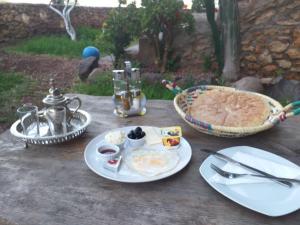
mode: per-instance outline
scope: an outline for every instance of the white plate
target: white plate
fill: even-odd
[[[180,160],[176,167],[171,170],[153,177],[146,177],[138,174],[128,168],[124,162],[125,161],[121,162],[120,168],[118,172],[116,173],[103,168],[103,164],[101,162],[96,156],[97,146],[103,141],[105,136],[109,131],[96,137],[92,140],[89,143],[86,147],[84,154],[85,161],[89,168],[94,172],[99,175],[108,179],[121,182],[132,183],[138,183],[154,181],[162,179],[170,176],[178,172],[184,168],[189,162],[191,158],[192,154],[192,150],[188,142],[183,138],[181,138],[181,143],[179,148],[175,150],[164,150],[167,151],[177,151],[179,155]],[[159,150],[164,148],[162,144],[156,144],[158,145],[146,146],[146,148],[153,149],[157,149]],[[136,127],[126,127],[113,130],[111,131],[121,130],[127,133]],[[126,150],[122,153],[126,155]],[[143,130],[146,127],[142,127]]]
[[[212,187],[217,191],[233,201],[243,206],[260,213],[270,216],[280,216],[288,214],[297,210],[300,208],[300,187],[298,184],[294,184],[292,188],[289,188],[274,182],[244,184],[228,185],[220,184],[210,181],[210,178],[217,173],[210,168],[210,164],[213,163],[221,167],[224,163],[213,156],[209,156],[202,164],[199,170],[201,175],[208,183]],[[230,157],[237,152],[242,152],[275,162],[284,165],[298,169],[300,169],[297,165],[279,156],[259,149],[246,146],[239,146],[225,149],[218,151]]]

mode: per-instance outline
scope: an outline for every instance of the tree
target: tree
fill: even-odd
[[[222,39],[224,47],[224,67],[222,73],[223,78],[227,81],[235,81],[239,78],[240,64],[240,38],[239,19],[239,15],[238,4],[237,0],[221,0],[220,3],[221,21],[222,35]]]
[[[104,33],[104,38],[111,42],[112,42],[111,51],[115,57],[114,66],[116,68],[120,68],[122,65],[122,59],[124,61],[125,49],[135,37],[139,36],[141,29],[140,16],[139,11],[136,7],[135,2],[129,4],[126,8],[121,6],[126,5],[126,0],[119,0],[119,6],[111,11],[108,17],[105,22]]]
[[[223,77],[225,81],[233,81],[237,80],[239,76],[240,62],[240,38],[239,19],[238,0],[219,0],[220,10],[221,32],[215,20],[215,5],[213,0],[204,0],[208,22],[209,22],[211,27],[215,52],[216,59],[218,63],[218,73]]]
[[[71,39],[71,40],[75,41],[76,39],[76,33],[74,28],[71,23],[70,12],[74,9],[77,4],[77,0],[72,1],[68,0],[50,0],[49,7],[52,10],[56,13],[63,18],[65,24],[66,30]],[[65,6],[62,9],[62,11],[60,11],[61,6]]]
[[[160,69],[161,74],[165,72],[169,57],[172,50],[174,37],[178,32],[182,30],[191,33],[194,29],[194,19],[191,13],[184,9],[184,4],[182,0],[142,0],[142,24],[143,32],[151,41],[155,49],[156,55],[156,63]]]
[[[221,39],[221,35],[217,24],[215,20],[215,4],[213,0],[204,0],[207,18],[208,21],[210,25],[212,31],[212,35],[214,47],[214,50],[216,58],[218,65],[218,73],[220,74],[222,73],[223,65],[222,45]]]

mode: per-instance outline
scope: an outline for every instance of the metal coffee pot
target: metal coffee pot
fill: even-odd
[[[54,108],[55,110],[55,106],[62,106],[66,108],[66,120],[67,124],[70,124],[70,122],[74,115],[78,110],[81,106],[81,102],[80,98],[76,96],[71,98],[67,97],[62,94],[61,93],[60,89],[55,87],[54,80],[55,79],[50,79],[50,84],[49,95],[46,96],[43,100],[44,106],[45,104],[46,109],[50,107]],[[77,102],[77,104],[76,108],[71,110],[68,105],[73,102]],[[52,113],[55,115],[55,112]],[[59,112],[56,113],[59,114]]]

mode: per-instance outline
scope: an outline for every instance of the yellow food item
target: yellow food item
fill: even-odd
[[[246,92],[237,91],[219,90],[211,90],[199,95],[193,102],[188,112],[192,117],[198,120],[214,125],[233,127],[252,127],[262,125],[267,119],[270,113],[270,108],[265,100],[256,95]]]

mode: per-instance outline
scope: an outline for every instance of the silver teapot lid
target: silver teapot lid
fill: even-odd
[[[48,95],[43,99],[43,103],[47,105],[60,105],[66,102],[68,98],[69,97],[66,97],[62,94],[61,93],[60,89],[55,87],[54,79],[50,79],[50,84],[49,95]]]

